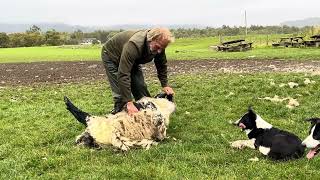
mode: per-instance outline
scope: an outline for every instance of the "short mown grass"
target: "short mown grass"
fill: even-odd
[[[310,179],[319,177],[320,156],[310,161],[305,158],[284,162],[274,162],[261,155],[258,151],[248,149],[240,150],[230,148],[229,142],[246,138],[245,134],[227,122],[237,119],[246,112],[248,106],[252,105],[260,116],[275,126],[292,132],[303,138],[307,136],[309,125],[304,119],[312,117],[320,116],[320,92],[320,77],[301,74],[200,74],[169,77],[176,93],[175,99],[177,106],[177,111],[172,117],[170,126],[168,130],[169,139],[149,150],[133,150],[127,153],[117,153],[110,149],[96,150],[75,146],[74,140],[84,129],[65,108],[62,96],[67,95],[77,105],[82,109],[97,115],[102,115],[111,110],[112,106],[110,91],[106,82],[97,82],[77,84],[68,84],[44,86],[0,87],[0,179],[14,179],[18,178],[29,179],[41,178],[48,179],[161,179],[266,179]],[[291,110],[285,107],[286,102],[276,103],[257,99],[261,97],[273,97],[274,95],[297,98],[301,106]],[[148,79],[150,89],[153,95],[158,93],[158,85],[154,79]],[[299,87],[291,89],[287,86],[279,87],[279,83],[287,83],[291,81],[299,83]],[[304,78],[315,80],[314,84],[304,85]],[[248,160],[255,157],[259,157],[258,162]],[[276,82],[274,86],[269,82]]]
[[[254,50],[243,52],[217,52],[212,46],[219,44],[219,37],[197,38],[186,38],[178,39],[166,49],[167,58],[171,60],[183,60],[206,59],[253,59],[264,60],[269,59],[292,60],[320,60],[320,48],[275,48],[271,47],[271,43],[278,40],[282,35],[258,35],[249,35],[246,40],[254,42]],[[47,61],[68,61],[91,60],[96,61],[101,59],[100,55],[101,53],[101,46],[82,46],[67,46],[45,47],[14,48],[0,48],[0,63],[28,62]],[[223,41],[238,39],[244,38],[240,36],[228,36],[223,38]]]

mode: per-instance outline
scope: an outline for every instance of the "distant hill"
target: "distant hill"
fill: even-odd
[[[67,32],[72,32],[78,29],[81,29],[82,31],[89,32],[95,30],[91,28],[83,26],[74,26],[61,23],[43,23],[25,24],[8,24],[0,23],[0,32],[12,33],[17,32],[24,32],[29,29],[32,25],[36,25],[37,26],[44,32],[50,29],[55,29],[56,31]]]
[[[314,18],[310,18],[299,20],[290,21],[286,21],[282,23],[280,24],[282,25],[293,26],[297,27],[312,26],[320,25],[320,17],[312,17]]]
[[[0,23],[0,32],[12,33],[17,32],[24,32],[29,29],[32,25],[36,25],[43,31],[41,32],[45,32],[50,29],[55,29],[56,31],[63,32],[73,32],[80,29],[81,31],[86,32],[92,32],[96,30],[116,30],[125,29],[123,30],[132,29],[139,29],[148,28],[156,26],[161,26],[170,28],[174,29],[181,28],[205,28],[204,26],[198,25],[187,24],[177,25],[154,25],[132,24],[115,25],[111,26],[88,26],[70,25],[62,23],[45,23],[23,24],[16,24]]]

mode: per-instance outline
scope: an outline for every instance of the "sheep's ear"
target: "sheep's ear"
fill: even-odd
[[[173,99],[173,95],[171,94],[169,95],[167,95],[166,98],[171,102],[175,101]]]
[[[133,103],[138,110],[141,111],[139,110],[144,109],[143,105],[139,103],[133,102]]]
[[[153,98],[165,98],[170,101],[173,102],[173,95],[172,94],[168,95],[166,93],[162,92],[158,94]]]
[[[165,98],[166,97],[166,93],[162,92],[158,94],[153,98]]]

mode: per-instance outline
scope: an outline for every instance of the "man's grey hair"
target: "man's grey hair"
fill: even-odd
[[[168,43],[174,42],[175,38],[174,37],[168,28],[152,28],[147,34],[147,40],[150,41],[155,41],[153,40],[160,41],[164,41]]]

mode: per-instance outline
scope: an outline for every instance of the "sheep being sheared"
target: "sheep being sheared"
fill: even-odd
[[[159,94],[156,98],[144,97],[135,103],[140,111],[132,115],[134,116],[129,116],[124,110],[114,115],[102,116],[93,116],[79,109],[75,106],[72,103],[67,97],[64,98],[67,108],[74,116],[78,121],[86,126],[85,131],[77,137],[76,142],[79,145],[85,145],[90,147],[101,148],[108,145],[111,145],[117,149],[124,151],[126,151],[134,147],[140,147],[149,149],[151,145],[156,145],[158,141],[162,141],[166,136],[166,130],[169,123],[169,117],[175,110],[175,105],[172,100],[172,96],[163,94]]]

